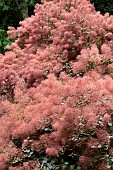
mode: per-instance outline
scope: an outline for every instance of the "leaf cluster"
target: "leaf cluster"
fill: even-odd
[[[6,50],[7,52],[7,50],[6,46],[8,45],[12,45],[11,44],[13,41],[9,39],[7,33],[4,29],[0,29],[0,53],[4,53]]]

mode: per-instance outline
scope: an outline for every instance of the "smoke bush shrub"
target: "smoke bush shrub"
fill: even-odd
[[[11,46],[8,46],[9,51],[4,55],[0,54],[0,68],[1,72],[0,77],[0,169],[8,169],[12,170],[19,169],[45,169],[41,165],[40,156],[44,158],[47,162],[48,157],[54,160],[58,159],[60,163],[59,169],[76,169],[111,170],[113,167],[113,87],[113,39],[113,17],[107,13],[103,16],[98,12],[95,11],[94,7],[89,0],[57,0],[47,1],[43,0],[41,5],[37,4],[34,11],[36,14],[22,21],[17,29],[10,27],[8,33],[10,38],[15,39]]]

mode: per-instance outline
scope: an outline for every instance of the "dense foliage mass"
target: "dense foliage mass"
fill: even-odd
[[[49,1],[43,0],[42,3],[35,6],[35,15],[22,21],[17,29],[10,27],[8,33],[10,38],[15,40],[12,45],[7,47],[10,50],[3,55],[0,55],[0,141],[0,170],[26,170],[37,169],[43,170],[47,169],[56,170],[111,170],[113,167],[113,17],[107,13],[103,16],[98,12],[96,12],[94,7],[89,0],[55,0]]]
[[[34,12],[33,12],[35,4],[37,3],[41,4],[41,0],[7,0],[0,0],[0,12],[1,10],[0,16],[1,20],[0,21],[0,53],[4,54],[7,50],[6,46],[12,43],[8,37],[7,32],[7,28],[8,26],[12,26],[16,27],[19,26],[19,21],[20,21],[34,14]],[[113,2],[112,0],[90,0],[91,3],[95,3],[94,4],[96,11],[100,11],[102,13],[100,14],[105,14],[107,12],[111,14],[112,16],[113,12],[113,8],[112,10]]]

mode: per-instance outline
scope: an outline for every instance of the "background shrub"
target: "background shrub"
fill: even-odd
[[[34,7],[36,3],[40,3],[42,1],[38,0],[9,0],[11,1],[5,0],[1,0],[0,3],[0,12],[1,10],[0,16],[1,20],[0,24],[0,28],[3,29],[7,30],[8,25],[9,26],[13,26],[15,27],[19,26],[19,21],[20,21],[33,14]]]
[[[7,50],[6,46],[11,44],[13,41],[9,39],[7,33],[4,29],[0,29],[0,53],[3,53],[7,51]]]
[[[16,27],[19,26],[19,21],[21,21],[28,17],[29,16],[30,16],[35,13],[33,12],[34,8],[34,7],[36,3],[41,3],[41,1],[39,0],[9,0],[11,1],[5,0],[1,0],[0,3],[0,12],[1,10],[0,16],[1,20],[0,21],[0,53],[5,53],[7,51],[6,46],[12,43],[13,42],[9,39],[7,34],[8,26],[12,26]]]
[[[112,16],[113,14],[113,10],[112,5],[113,7],[113,1],[111,0],[90,0],[90,2],[94,4],[96,11],[100,11],[103,15],[104,14],[107,12],[111,14]]]

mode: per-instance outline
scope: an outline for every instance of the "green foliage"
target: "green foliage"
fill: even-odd
[[[96,9],[96,11],[100,11],[102,15],[103,13],[103,16],[106,12],[111,13],[109,14],[113,15],[113,0],[90,0],[91,3],[93,3]]]
[[[36,3],[41,3],[41,0],[9,0],[11,1],[5,0],[0,0],[0,16],[1,20],[0,24],[0,28],[7,30],[8,25],[9,26],[12,26],[17,27],[19,22],[20,21],[24,19],[32,14],[33,14],[34,7]]]
[[[4,29],[0,29],[0,53],[4,53],[6,50],[7,52],[7,50],[6,46],[11,44],[12,42],[13,41],[9,39],[7,33]]]
[[[7,27],[10,26],[16,27],[19,26],[19,21],[23,20],[29,16],[33,14],[34,7],[36,3],[41,3],[41,0],[9,0],[11,1],[5,0],[0,0],[0,16],[1,20],[0,25],[0,53],[3,53],[7,51],[7,50],[6,46],[11,44],[12,42],[13,41],[9,39],[7,33]]]

